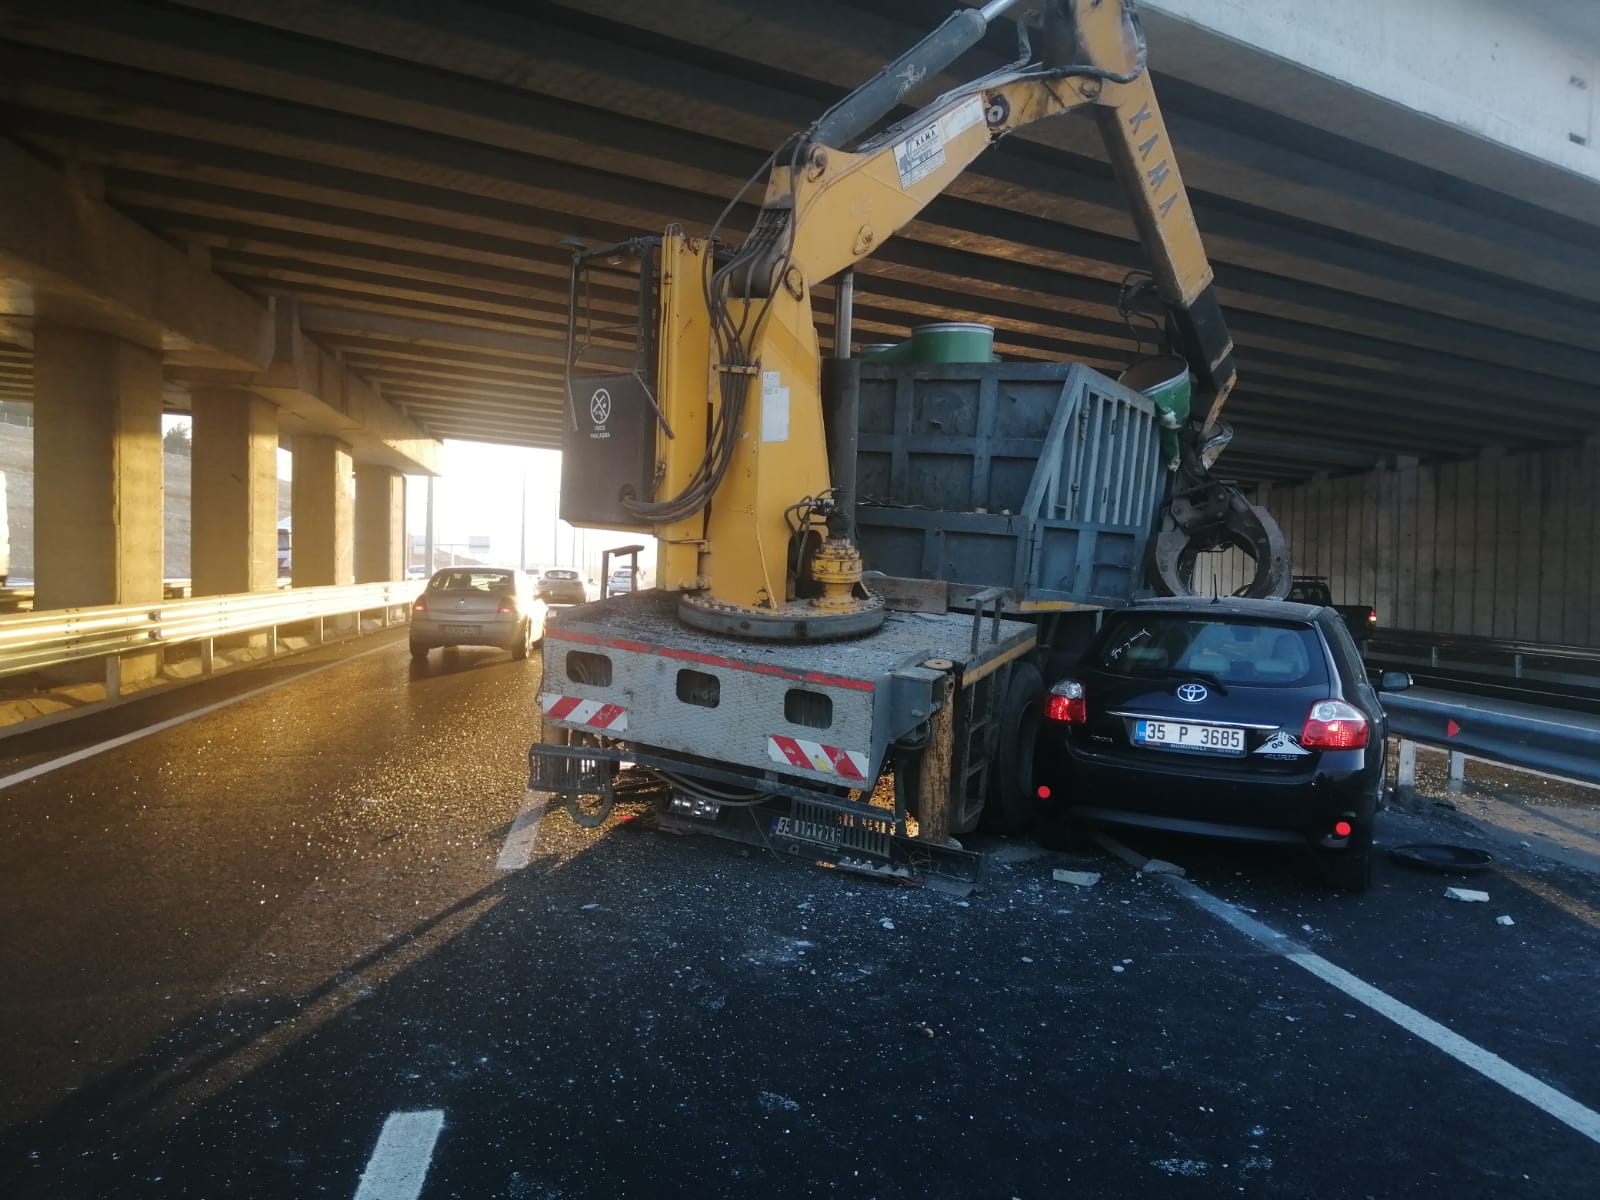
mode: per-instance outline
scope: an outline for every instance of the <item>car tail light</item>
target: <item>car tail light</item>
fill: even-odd
[[[1369,624],[1375,625],[1377,622],[1377,616],[1375,610],[1369,612],[1368,619]]]
[[[510,614],[513,610],[511,604],[506,601],[502,601],[499,606],[498,611],[501,614]]]
[[[427,606],[425,597],[419,596],[412,607],[415,612],[427,612]]]
[[[1321,701],[1312,706],[1304,726],[1300,740],[1302,747],[1316,749],[1357,749],[1366,747],[1369,737],[1369,723],[1364,713],[1347,702],[1331,699]]]
[[[1051,687],[1046,701],[1045,714],[1047,720],[1068,724],[1084,724],[1087,719],[1085,690],[1081,682],[1074,680],[1062,680]]]
[[[1037,797],[1040,799],[1048,799],[1052,796],[1051,789],[1046,785],[1040,785],[1036,790]]]
[[[1338,820],[1334,826],[1334,833],[1336,837],[1343,838],[1348,838],[1353,831],[1353,827],[1350,822],[1343,820]]]

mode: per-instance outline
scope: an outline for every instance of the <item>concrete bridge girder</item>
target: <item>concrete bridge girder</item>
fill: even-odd
[[[0,141],[0,332],[18,347],[7,352],[7,379],[25,381],[5,395],[34,403],[37,604],[43,609],[159,600],[162,595],[162,412],[175,380],[244,385],[225,401],[213,388],[195,399],[196,444],[204,458],[194,479],[196,587],[202,594],[276,587],[276,452],[281,414],[326,437],[333,431],[360,452],[389,508],[404,503],[394,484],[400,470],[437,472],[439,445],[339,361],[303,336],[291,305],[266,304],[211,272],[205,254],[187,253],[142,228],[103,200],[101,175],[93,168],[56,169],[11,141]],[[399,561],[402,537],[394,532],[367,562]],[[397,524],[403,508],[367,522],[376,537]],[[123,664],[129,681],[155,670],[153,657]],[[348,521],[332,535],[344,541],[336,556],[352,557]],[[26,376],[11,360],[27,361]]]

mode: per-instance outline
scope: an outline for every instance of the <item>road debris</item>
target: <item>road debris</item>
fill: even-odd
[[[1141,874],[1156,875],[1167,875],[1181,877],[1186,877],[1186,870],[1182,866],[1163,860],[1152,858],[1145,861],[1140,868]]]
[[[880,922],[881,926],[886,930],[894,930],[895,928],[894,922],[888,918],[883,918]]]
[[[1496,918],[1496,923],[1503,926],[1511,926],[1515,924],[1513,918],[1508,915],[1501,915]]]
[[[1446,898],[1464,902],[1487,902],[1490,898],[1488,893],[1483,891],[1456,887],[1449,887],[1443,892]]]
[[[1055,881],[1070,884],[1081,887],[1091,887],[1098,883],[1101,877],[1099,872],[1075,871],[1059,868],[1052,870],[1052,877]]]

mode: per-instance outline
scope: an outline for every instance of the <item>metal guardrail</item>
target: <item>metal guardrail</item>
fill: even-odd
[[[164,601],[139,605],[96,607],[0,615],[0,676],[8,676],[164,646],[209,642],[218,637],[269,630],[280,626],[367,611],[410,606],[424,581],[398,581],[348,586],[317,587]]]
[[[1435,683],[1473,685],[1505,694],[1544,695],[1600,701],[1600,647],[1551,644],[1379,628],[1364,647],[1364,657],[1372,667],[1407,670]]]
[[[1432,689],[1414,689],[1382,693],[1382,703],[1388,717],[1390,733],[1403,739],[1442,747],[1457,755],[1468,755],[1519,768],[1570,778],[1600,786],[1600,717],[1511,701],[1485,698]],[[1452,778],[1460,779],[1458,762],[1452,761]],[[1408,786],[1403,763],[1401,785]]]

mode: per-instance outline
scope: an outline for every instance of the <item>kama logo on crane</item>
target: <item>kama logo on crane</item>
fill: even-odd
[[[600,387],[592,394],[589,407],[589,414],[594,427],[591,433],[591,438],[609,438],[609,433],[605,427],[612,412],[612,399],[607,388]]]

